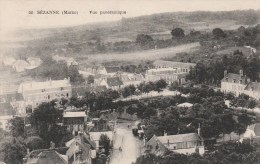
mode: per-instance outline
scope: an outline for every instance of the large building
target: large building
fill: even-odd
[[[74,133],[77,132],[83,132],[85,128],[85,124],[87,121],[87,116],[85,111],[64,111],[63,116],[63,125],[67,127],[67,130]]]
[[[224,71],[224,77],[221,81],[221,91],[225,93],[232,93],[236,96],[238,96],[243,93],[244,94],[246,94],[258,100],[260,99],[260,83],[258,82],[251,82],[249,78],[245,75],[243,74],[243,70],[240,70],[239,74],[227,73],[227,71]]]
[[[53,80],[49,80],[44,82],[29,82],[21,83],[18,89],[18,93],[20,93],[23,97],[25,103],[26,101],[26,105],[31,105],[33,108],[37,106],[41,103],[44,102],[48,102],[56,99],[59,100],[62,98],[70,98],[72,94],[72,88],[70,83],[70,79],[58,80]]]
[[[187,133],[189,134],[185,134],[158,136],[154,135],[146,144],[146,153],[151,153],[157,155],[163,155],[165,152],[170,151],[171,151],[183,154],[190,154],[195,153],[204,154],[205,150],[204,149],[204,143],[201,137],[196,133]]]
[[[155,68],[147,70],[145,76],[145,80],[148,81],[157,81],[161,79],[165,80],[166,82],[170,84],[176,82],[179,84],[182,84],[186,82],[185,78],[186,76],[189,72],[191,67],[193,67],[196,65],[193,63],[185,63],[179,62],[165,61],[160,60],[156,61],[152,64],[156,67]]]

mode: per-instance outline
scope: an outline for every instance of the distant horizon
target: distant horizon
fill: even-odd
[[[70,28],[82,26],[87,25],[94,25],[106,23],[112,23],[120,21],[123,19],[128,19],[142,17],[155,15],[159,14],[174,13],[184,13],[201,12],[224,12],[241,11],[250,11],[248,10],[259,11],[260,13],[260,8],[258,9],[245,9],[239,10],[241,9],[231,10],[213,11],[207,10],[203,10],[185,11],[181,11],[165,12],[155,13],[143,15],[141,15],[130,17],[123,17],[117,20],[111,20],[96,22],[89,22],[80,24],[70,25],[64,25],[66,26],[61,25],[50,27],[28,27],[18,30],[45,30],[59,28]]]
[[[51,1],[38,0],[34,1],[28,0],[24,0],[21,2],[18,0],[9,1],[5,0],[0,0],[0,23],[1,21],[0,30],[0,34],[9,31],[24,29],[32,29],[55,28],[79,26],[79,25],[100,23],[105,22],[113,22],[121,20],[123,18],[132,18],[142,16],[164,13],[181,12],[210,11],[209,12],[244,10],[260,10],[260,0],[250,0],[246,1],[240,0],[206,0],[208,1],[200,0],[173,0],[171,1],[167,0],[163,1],[155,0],[142,0],[138,1],[134,0],[122,0],[124,1],[114,0],[107,1],[99,0],[95,1],[69,0],[63,1],[59,0]],[[42,10],[58,10],[62,11],[65,10],[78,11],[79,15],[30,15],[27,13],[31,10],[35,11]],[[98,15],[89,14],[89,10],[102,11],[126,11],[126,15]]]

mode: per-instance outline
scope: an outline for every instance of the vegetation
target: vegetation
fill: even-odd
[[[207,153],[202,156],[195,154],[187,155],[170,152],[167,153],[163,156],[156,156],[152,154],[149,154],[138,157],[135,163],[136,164],[156,164],[185,164],[189,163],[196,164],[228,164],[226,163],[233,164],[255,164],[259,163],[260,157],[259,159],[260,153],[259,148],[257,144],[252,145],[248,142],[239,143],[233,142],[227,142],[222,145],[218,146],[214,152]]]

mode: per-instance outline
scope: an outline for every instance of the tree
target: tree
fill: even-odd
[[[12,119],[9,122],[10,128],[10,132],[13,137],[20,137],[18,136],[24,137],[25,134],[24,125],[25,127],[24,123],[24,119],[20,117],[16,117]]]
[[[153,47],[154,41],[152,37],[148,35],[143,34],[139,34],[138,36],[137,34],[136,43],[137,44],[139,45],[143,48],[147,48],[145,49]]]
[[[227,36],[226,35],[223,30],[219,28],[215,28],[214,30],[213,28],[212,34],[213,32],[213,36],[217,39],[223,38]]]
[[[32,127],[36,129],[38,134],[45,142],[49,144],[51,140],[52,141],[57,143],[58,142],[59,142],[61,136],[59,136],[59,131],[62,129],[59,127],[57,127],[57,122],[61,121],[62,115],[61,111],[58,110],[55,106],[55,101],[51,101],[53,102],[45,102],[39,105],[33,112],[30,117],[30,119]]]
[[[176,28],[172,30],[171,33],[172,37],[175,38],[176,37],[177,38],[181,38],[185,36],[184,31],[182,28]]]
[[[162,89],[166,88],[167,84],[165,80],[162,79],[160,80],[155,83],[156,89],[159,93]]]
[[[25,141],[26,145],[29,149],[30,151],[40,149],[46,148],[45,145],[44,141],[38,136],[30,136],[32,137],[28,137]]]
[[[87,78],[87,83],[90,84],[94,83],[94,76],[93,75],[89,75]]]
[[[24,139],[18,138],[18,139],[11,137],[12,138],[7,138],[2,142],[0,144],[0,161],[3,161],[9,164],[20,164],[23,159],[23,158],[26,154],[26,149],[25,145],[22,140]]]
[[[104,153],[107,155],[109,155],[110,144],[110,140],[108,136],[105,134],[101,134],[99,141],[99,143],[100,147],[104,148]]]

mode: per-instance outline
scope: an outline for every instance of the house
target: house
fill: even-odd
[[[26,156],[23,160],[24,164],[68,164],[68,158],[67,156],[60,153],[58,152],[60,151],[64,151],[57,148],[58,149],[52,148],[48,149],[42,149],[34,150],[28,154]]]
[[[79,68],[79,64],[78,63],[74,58],[62,56],[56,55],[55,55],[51,58],[57,62],[65,62],[67,65],[67,67],[73,66],[77,68]]]
[[[67,157],[68,157],[69,163],[75,164],[82,163],[92,164],[92,159],[96,158],[96,147],[95,142],[90,139],[89,135],[81,133],[79,134],[65,144],[67,148],[68,147],[69,148],[66,153]]]
[[[107,89],[111,89],[116,90],[120,89],[123,85],[123,83],[120,79],[119,77],[109,77],[107,78],[103,78],[100,83],[101,86],[106,86]]]
[[[202,138],[196,133],[189,133],[187,134],[183,134],[158,136],[154,135],[146,144],[146,148],[145,152],[148,153],[152,153],[156,155],[162,155],[169,150],[177,153],[186,154],[198,153],[202,155],[205,152],[204,147],[204,143]]]
[[[256,100],[260,100],[260,83],[258,82],[249,82],[247,86],[245,88],[245,92],[243,92],[253,98],[258,99]]]
[[[97,70],[97,74],[99,74],[111,77],[116,75],[120,73],[121,71],[120,67],[106,66],[100,66]]]
[[[0,128],[6,131],[10,129],[9,128],[8,122],[15,117],[12,115],[0,115]]]
[[[224,77],[221,81],[221,91],[225,93],[232,93],[236,96],[238,96],[243,93],[244,94],[246,94],[258,100],[260,100],[260,83],[258,82],[251,82],[249,78],[245,75],[243,74],[243,70],[240,70],[239,74],[227,73],[227,71],[224,71]]]
[[[26,68],[30,66],[30,64],[24,60],[18,60],[14,62],[12,66],[15,71],[18,72],[22,72],[26,70]]]
[[[59,100],[63,98],[69,99],[71,97],[72,93],[72,88],[70,83],[70,79],[58,80],[51,80],[50,78],[50,80],[42,82],[38,82],[32,81],[34,82],[27,82],[21,83],[18,89],[18,93],[22,94],[23,98],[27,105],[32,105],[33,108],[39,105],[40,103],[45,102],[49,102],[56,99]]]
[[[81,131],[79,132],[83,132],[85,128],[85,122],[87,122],[87,116],[85,111],[67,111],[65,110],[63,114],[63,126],[66,126],[68,131],[75,133]]]
[[[111,145],[112,144],[114,139],[114,127],[110,125],[109,124],[108,120],[107,120],[100,118],[94,118],[93,120],[92,118],[92,123],[93,124],[89,125],[88,130],[90,137],[94,142],[95,140],[96,145],[96,149],[99,149],[99,143],[100,137],[102,134],[107,135],[110,140]]]
[[[186,82],[185,78],[186,76],[189,72],[191,67],[193,67],[197,64],[191,63],[186,63],[178,62],[166,61],[158,60],[153,63],[153,64],[155,68],[147,70],[145,76],[145,80],[148,81],[157,81],[161,79],[165,80],[166,82],[170,84],[174,82],[177,82],[178,84],[182,84]]]
[[[185,107],[190,108],[194,105],[193,104],[186,102],[184,103],[179,104],[176,106],[181,107]]]
[[[260,123],[255,123],[257,124],[253,124],[249,126],[248,126],[244,134],[243,133],[243,137],[244,139],[248,138],[252,138],[250,139],[255,138],[260,138]]]
[[[124,86],[135,85],[135,86],[145,81],[145,79],[143,75],[142,74],[130,73],[123,73],[119,75],[119,77],[122,82]]]

